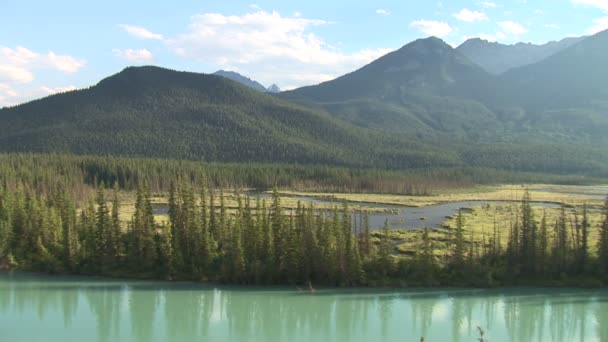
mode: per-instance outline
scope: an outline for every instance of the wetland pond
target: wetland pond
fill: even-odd
[[[568,289],[539,289],[527,288],[482,290],[470,289],[318,289],[313,294],[296,288],[216,287],[202,284],[120,280],[79,277],[49,276],[0,272],[0,341],[20,342],[87,341],[111,342],[198,341],[262,341],[269,342],[332,341],[365,342],[419,341],[422,335],[426,341],[477,341],[477,326],[485,329],[487,341],[608,341],[608,290]]]
[[[370,226],[371,230],[381,230],[387,220],[391,229],[440,228],[449,217],[457,214],[460,209],[468,209],[493,203],[511,203],[517,206],[518,202],[482,201],[458,201],[420,207],[412,207],[396,205],[354,202],[345,202],[350,206],[361,206],[372,209],[380,209],[372,211],[368,214]],[[330,199],[300,196],[288,196],[300,201],[305,205],[312,203],[315,205],[325,205],[341,207],[344,202]],[[154,204],[153,208],[156,215],[167,215],[169,207],[165,204]],[[550,208],[560,208],[559,204],[547,202],[533,202],[532,205]],[[362,227],[362,214],[355,212],[353,214],[353,224],[356,227]],[[270,200],[270,195],[266,193],[249,193],[250,196]]]

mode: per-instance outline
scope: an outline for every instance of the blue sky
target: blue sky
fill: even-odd
[[[419,38],[436,35],[455,47],[468,38],[477,37],[509,44],[520,42],[542,43],[567,37],[592,34],[608,28],[608,0],[416,1],[281,1],[277,0],[225,1],[163,1],[117,0],[95,1],[67,0],[44,1],[24,0],[2,0],[0,15],[0,106],[8,106],[62,91],[90,86],[130,65],[157,65],[174,69],[208,73],[221,69],[234,70],[268,85],[276,82],[283,90],[318,83],[354,70],[385,54]]]

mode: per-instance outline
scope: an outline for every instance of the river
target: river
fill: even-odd
[[[335,341],[355,342],[364,341],[419,341],[423,335],[426,342],[476,341],[478,325],[485,330],[487,341],[608,341],[608,290],[570,289],[534,289],[530,288],[478,290],[472,289],[320,289],[313,293],[294,288],[215,287],[201,284],[114,280],[80,277],[46,276],[17,273],[0,273],[0,341],[21,342],[65,342],[98,341],[102,342],[203,341],[262,341],[266,342]]]

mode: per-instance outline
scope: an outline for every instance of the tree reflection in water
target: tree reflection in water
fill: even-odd
[[[308,341],[313,340],[364,341],[375,340],[388,342],[419,339],[423,335],[426,341],[474,341],[478,326],[483,327],[490,341],[523,341],[542,340],[563,341],[608,340],[608,290],[530,289],[478,290],[404,290],[340,289],[320,290],[310,293],[295,289],[227,287],[218,288],[190,283],[141,282],[82,278],[50,277],[0,273],[0,337],[4,340],[59,340],[63,341],[94,340],[101,342],[118,341],[189,341],[195,339],[241,341]]]

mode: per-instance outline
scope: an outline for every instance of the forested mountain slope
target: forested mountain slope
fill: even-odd
[[[103,80],[91,88],[56,95],[14,107],[0,110],[0,151],[69,152],[81,154],[144,156],[212,161],[247,162],[281,162],[403,168],[410,167],[450,166],[460,164],[457,156],[450,152],[442,152],[415,142],[408,143],[336,120],[322,112],[295,105],[248,88],[223,77],[174,71],[153,67],[132,67]]]
[[[338,117],[360,126],[380,129],[395,134],[406,134],[416,136],[423,141],[457,141],[465,143],[471,154],[498,144],[497,150],[504,151],[515,145],[518,151],[562,149],[571,153],[582,150],[586,151],[606,149],[608,124],[608,71],[605,62],[608,58],[608,30],[582,40],[539,62],[510,70],[500,75],[490,74],[453,48],[436,38],[418,40],[365,66],[357,71],[328,82],[283,93],[284,98],[321,107]]]
[[[128,68],[88,89],[56,95],[0,111],[0,151],[41,152],[68,152],[80,154],[139,156],[229,162],[274,162],[400,169],[468,166],[520,171],[591,175],[603,177],[608,174],[608,70],[605,66],[608,55],[608,32],[603,32],[579,42],[540,62],[511,70],[500,75],[489,73],[437,37],[417,40],[351,73],[328,82],[275,95],[256,91],[223,77],[175,71],[153,67]]]

